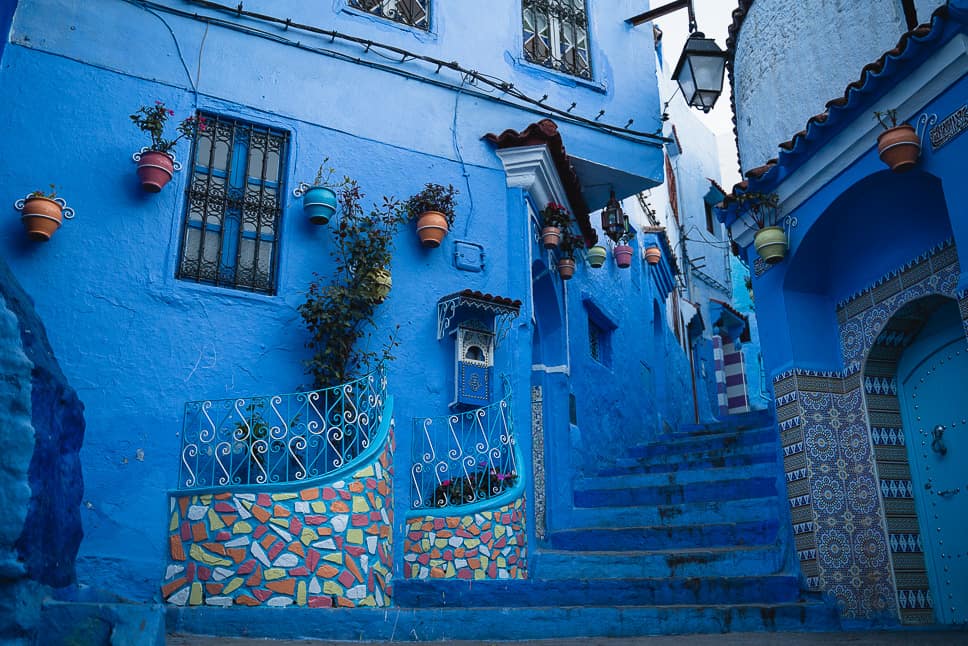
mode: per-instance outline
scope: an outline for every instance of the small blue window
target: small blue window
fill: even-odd
[[[430,0],[349,0],[349,6],[390,20],[423,30],[430,30]]]

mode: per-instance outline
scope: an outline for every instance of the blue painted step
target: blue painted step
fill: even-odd
[[[640,473],[665,473],[674,471],[734,467],[767,463],[775,464],[777,459],[776,452],[772,450],[751,454],[730,455],[688,459],[668,459],[662,462],[654,462],[644,458],[619,458],[614,465],[604,466],[599,470],[599,474],[607,476]]]
[[[576,507],[614,507],[648,505],[673,505],[683,503],[711,501],[724,501],[776,495],[776,477],[765,477],[666,485],[614,489],[600,488],[574,491],[574,502]]]
[[[457,608],[380,608],[332,609],[286,608],[283,622],[278,608],[240,608],[168,607],[168,632],[230,636],[245,634],[251,638],[301,639],[348,641],[441,640],[500,640],[559,639],[578,637],[627,637],[664,634],[772,631],[832,631],[840,628],[835,608],[816,602],[779,604],[561,607]]]
[[[633,445],[628,448],[627,456],[636,457],[646,457],[675,454],[679,455],[699,452],[721,450],[729,451],[736,455],[736,449],[749,449],[763,445],[760,449],[767,445],[775,447],[777,440],[778,432],[773,429],[759,429],[746,432],[729,432],[712,435],[662,438],[655,442],[644,445]]]
[[[714,433],[726,431],[741,431],[764,428],[776,428],[776,415],[768,409],[740,415],[730,416],[721,421],[695,424],[683,424],[672,430],[672,434],[679,434],[683,435],[694,434]]]
[[[756,545],[772,545],[776,542],[778,525],[776,518],[750,522],[696,525],[607,528],[579,528],[554,532],[547,538],[552,549],[597,551],[639,550],[700,547]]]
[[[541,550],[534,558],[531,572],[532,576],[544,579],[567,578],[599,578],[605,573],[618,578],[697,577],[723,577],[741,574],[745,576],[759,576],[779,573],[785,563],[782,552],[775,544],[743,547],[724,547],[631,551],[606,551],[592,552],[557,550]]]
[[[801,601],[797,576],[769,575],[764,576],[684,578],[574,579],[495,581],[449,581],[444,584],[431,580],[409,580],[396,582],[394,589],[394,602],[405,607],[451,607],[592,606],[634,606],[725,603],[733,604],[754,603],[769,598],[773,604]]]
[[[670,461],[680,462],[684,461],[709,460],[733,456],[768,454],[775,455],[777,450],[776,442],[772,441],[753,444],[738,444],[717,448],[699,448],[695,450],[675,451],[668,451],[666,446],[657,445],[651,452],[645,448],[641,453],[633,452],[631,449],[625,457],[635,459],[643,464],[661,464]]]
[[[734,522],[746,522],[777,517],[779,512],[779,500],[775,495],[759,498],[752,498],[741,500],[709,501],[652,506],[606,507],[574,508],[565,512],[556,527],[636,527],[660,525],[695,525],[709,523],[711,519]]]
[[[640,473],[606,476],[600,475],[575,479],[574,489],[581,490],[601,488],[608,489],[679,484],[688,484],[696,482],[721,481],[746,477],[762,478],[778,476],[778,469],[775,461],[745,466],[684,470],[653,473]]]

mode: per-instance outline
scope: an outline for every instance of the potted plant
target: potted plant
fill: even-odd
[[[885,130],[877,138],[879,158],[894,172],[904,172],[914,167],[920,155],[920,140],[913,126],[905,123],[898,125],[895,108],[884,111],[874,111],[875,119]]]
[[[631,228],[627,227],[624,232],[619,236],[617,244],[613,247],[613,254],[615,258],[617,266],[622,269],[626,269],[630,267],[632,262],[633,250],[629,243],[635,238],[635,232]]]
[[[21,211],[21,218],[29,238],[36,241],[49,241],[55,231],[61,226],[63,218],[73,218],[73,210],[67,207],[65,200],[57,196],[55,185],[51,184],[49,191],[39,190],[33,192],[15,203],[15,207]]]
[[[583,236],[569,227],[562,230],[559,248],[560,254],[557,264],[560,277],[564,280],[570,280],[574,275],[576,267],[575,255],[583,251],[585,243]]]
[[[662,256],[660,247],[655,245],[651,245],[645,249],[644,254],[645,259],[648,264],[653,265],[658,264],[661,260],[661,256]]]
[[[385,197],[367,213],[360,204],[364,196],[355,180],[346,178],[338,190],[340,217],[337,225],[329,229],[333,242],[330,253],[333,269],[326,283],[318,277],[310,283],[303,302],[297,308],[311,337],[306,344],[312,354],[305,362],[307,373],[312,376],[314,388],[322,388],[344,383],[383,360],[392,359],[391,350],[398,344],[393,333],[380,352],[361,347],[360,340],[371,336],[378,305],[384,301],[392,285],[390,272],[395,232],[404,219],[404,212],[397,200]]]
[[[336,169],[325,165],[330,161],[327,156],[318,168],[314,179],[312,183],[301,182],[294,192],[295,197],[302,197],[304,211],[312,224],[319,225],[325,225],[336,212],[338,202],[336,193],[334,189],[338,189],[341,183],[335,184],[331,181]]]
[[[544,248],[549,249],[554,249],[560,244],[562,232],[570,226],[572,220],[570,214],[564,206],[555,202],[549,202],[547,206],[541,212],[542,223],[541,236],[541,241]]]
[[[199,131],[205,131],[205,119],[201,115],[189,117],[180,122],[176,129],[178,134],[174,139],[164,139],[164,131],[167,120],[174,115],[174,111],[167,108],[163,101],[155,101],[155,106],[142,106],[130,118],[139,129],[149,135],[151,144],[132,156],[138,164],[138,176],[145,191],[155,193],[159,192],[173,176],[173,171],[180,168],[170,151],[183,138],[194,139]]]
[[[454,222],[456,203],[455,196],[460,192],[451,185],[445,186],[433,183],[427,183],[421,191],[410,197],[404,205],[404,209],[411,220],[415,220],[418,236],[423,246],[431,248],[438,247]]]
[[[777,225],[779,205],[779,199],[776,193],[765,194],[752,191],[737,195],[737,200],[744,216],[752,220],[757,230],[754,239],[754,247],[762,259],[769,264],[776,264],[784,259],[788,245],[786,233],[782,227]]]
[[[514,486],[518,477],[514,471],[504,472],[495,468],[478,470],[457,478],[442,480],[434,492],[432,500],[433,506],[437,508],[477,502],[491,498]]]
[[[602,267],[607,257],[607,249],[600,245],[594,245],[588,249],[586,255],[588,262],[592,268],[598,268]]]

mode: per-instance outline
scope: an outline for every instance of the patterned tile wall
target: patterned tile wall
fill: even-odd
[[[174,605],[351,607],[389,606],[392,594],[392,427],[384,451],[371,464],[362,466],[347,479],[319,486],[261,493],[253,491],[171,496],[169,560],[161,590],[166,602]]]

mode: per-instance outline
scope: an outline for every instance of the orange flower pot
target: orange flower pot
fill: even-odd
[[[417,221],[417,233],[422,245],[429,248],[434,248],[439,247],[443,239],[449,231],[447,218],[441,213],[436,211],[428,211],[421,214]]]
[[[49,241],[53,234],[62,224],[64,206],[53,199],[42,197],[27,197],[23,202],[21,218],[29,238],[33,240],[42,242]]]
[[[904,172],[914,167],[920,155],[920,140],[913,126],[907,124],[903,124],[886,130],[878,138],[878,152],[881,160],[894,172]]]

